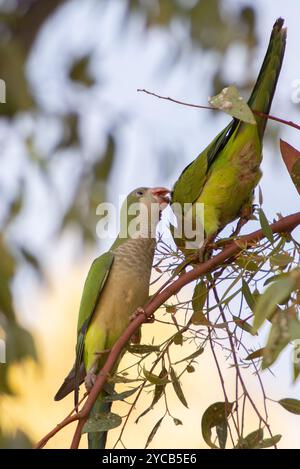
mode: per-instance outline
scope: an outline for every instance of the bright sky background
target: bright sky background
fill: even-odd
[[[114,122],[122,116],[122,129],[118,136],[118,154],[109,189],[109,199],[114,202],[135,187],[157,185],[171,186],[187,163],[195,157],[228,122],[228,118],[220,113],[217,118],[209,111],[192,109],[161,101],[136,92],[136,88],[145,88],[165,95],[205,105],[211,87],[205,76],[214,68],[213,57],[198,53],[181,60],[172,69],[165,66],[171,35],[157,29],[142,37],[143,19],[131,19],[125,36],[118,26],[122,16],[123,1],[107,2],[106,7],[94,0],[73,0],[63,8],[46,24],[28,64],[28,73],[41,104],[49,113],[78,108],[84,117],[81,131],[84,141],[83,159],[93,157],[104,144],[103,137]],[[24,398],[15,409],[13,419],[22,421],[36,439],[62,418],[71,404],[57,404],[52,401],[52,396],[72,361],[75,326],[81,289],[89,264],[95,253],[89,253],[84,257],[75,255],[80,246],[76,233],[69,231],[58,241],[51,241],[51,226],[64,194],[68,191],[68,177],[81,177],[72,173],[71,161],[65,152],[55,156],[64,160],[58,172],[53,164],[53,181],[57,189],[57,199],[49,200],[47,191],[38,178],[32,175],[32,191],[27,202],[30,207],[30,219],[24,218],[14,230],[12,236],[28,238],[38,252],[43,253],[45,265],[49,271],[49,285],[42,288],[31,273],[21,272],[16,282],[17,305],[24,322],[34,328],[38,338],[44,367],[43,376],[29,369],[26,379],[35,384],[34,403],[31,395]],[[258,11],[257,29],[259,41],[253,70],[246,70],[244,50],[240,47],[232,47],[226,59],[226,76],[229,84],[239,81],[247,73],[256,76],[264,55],[273,23],[278,16],[284,17],[289,32],[285,58],[272,109],[272,115],[300,122],[299,105],[292,103],[293,82],[300,78],[299,45],[299,24],[300,4],[292,0],[283,2],[226,0],[226,8],[233,11],[237,3],[252,4]],[[186,422],[184,427],[169,426],[153,443],[153,447],[170,446],[169,436],[172,431],[172,445],[179,447],[195,447],[201,444],[200,422],[203,411],[213,400],[222,400],[222,393],[215,373],[211,376],[212,364],[208,354],[197,371],[197,388],[194,375],[184,382],[185,394],[191,397],[190,410],[179,409],[179,417]],[[278,146],[265,145],[261,186],[264,197],[264,209],[270,219],[278,212],[288,214],[299,210],[299,199],[281,159]],[[2,176],[12,187],[20,169],[18,163],[24,153],[21,143],[22,137],[36,125],[37,145],[41,150],[50,151],[60,131],[52,119],[34,121],[23,116],[10,131],[4,126],[0,126],[0,141],[6,137],[5,160],[9,171]],[[64,58],[86,52],[93,50],[92,69],[94,74],[102,79],[101,85],[92,91],[79,90],[66,85],[64,71]],[[273,369],[275,378],[265,371],[264,380],[271,398],[299,397],[300,382],[295,386],[291,384],[291,359],[285,352]],[[274,432],[285,434],[280,447],[300,447],[299,432],[299,418],[280,409],[274,404],[271,408]],[[282,138],[300,149],[300,134],[295,130],[281,126],[278,133]],[[142,446],[146,436],[134,425],[129,435],[129,447]],[[34,422],[45,409],[47,414],[36,431]],[[145,420],[145,427],[154,425],[154,411]],[[69,439],[65,436],[52,445],[61,445]],[[184,34],[178,24],[177,38]],[[164,160],[164,170],[160,171],[160,159]],[[103,243],[99,243],[99,251],[108,247]],[[150,326],[146,326],[153,334],[158,333]],[[180,159],[174,156],[179,147]],[[154,151],[160,147],[159,159]],[[269,129],[276,124],[269,123]]]

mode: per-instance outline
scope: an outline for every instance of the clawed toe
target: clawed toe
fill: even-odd
[[[85,386],[87,391],[90,392],[95,383],[97,376],[94,372],[88,372],[85,378],[84,383],[85,381]]]

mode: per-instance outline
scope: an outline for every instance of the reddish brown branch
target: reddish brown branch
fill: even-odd
[[[79,420],[76,428],[71,446],[72,450],[78,448],[80,442],[82,429],[95,402],[108,376],[116,363],[121,352],[126,344],[134,333],[141,325],[145,320],[144,314],[140,314],[130,323],[122,335],[113,346],[109,354],[105,364],[98,375],[96,381],[79,413],[68,417],[64,420],[41,440],[37,447],[41,448],[46,444],[48,440],[64,427],[74,421]],[[172,296],[180,291],[183,287],[219,266],[227,260],[231,258],[250,245],[259,241],[265,237],[261,229],[243,236],[236,241],[231,242],[222,252],[203,263],[198,265],[191,270],[182,274],[179,278],[166,287],[151,299],[144,309],[146,316],[150,317],[161,306]],[[274,233],[291,233],[300,223],[300,212],[282,218],[270,226]]]
[[[137,89],[137,92],[142,92],[160,99],[166,100],[174,103],[177,104],[189,107],[204,109],[215,110],[215,111],[220,109],[218,109],[210,106],[199,105],[178,100],[170,97],[159,95],[153,92],[149,91],[145,89]],[[253,114],[281,123],[294,128],[298,130],[300,130],[300,125],[297,124],[291,121],[288,121],[284,119],[252,109]]]

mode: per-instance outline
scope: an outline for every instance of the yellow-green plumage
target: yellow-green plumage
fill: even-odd
[[[243,208],[251,203],[253,191],[261,176],[260,165],[262,157],[262,141],[267,119],[263,117],[255,115],[257,125],[248,124],[234,119],[194,161],[184,170],[174,186],[172,196],[172,203],[177,203],[183,207],[184,203],[194,204],[198,202],[204,204],[204,229],[206,238],[210,238],[241,214]],[[248,103],[252,109],[268,114],[270,109],[282,63],[285,48],[286,36],[286,30],[282,28],[284,22],[280,17],[274,25],[267,52],[257,80]],[[184,235],[181,239],[175,238],[177,245],[184,250]],[[193,205],[192,214],[196,213]]]
[[[75,391],[75,406],[78,402],[79,386],[84,380],[87,388],[91,389],[97,374],[103,365],[107,357],[107,350],[111,348],[124,331],[129,323],[132,315],[138,307],[142,307],[148,299],[150,278],[155,246],[155,229],[159,219],[159,211],[167,205],[165,196],[169,191],[164,188],[139,188],[132,192],[127,198],[121,209],[121,231],[123,235],[119,235],[109,250],[94,261],[90,269],[85,283],[81,301],[78,320],[77,333],[76,357],[74,366],[55,396],[55,400],[60,400],[73,390]],[[111,403],[104,401],[105,390],[98,397],[94,405],[90,417],[99,416],[110,411]],[[104,448],[106,441],[106,431],[88,433],[89,448]],[[141,210],[135,214],[143,213],[139,224],[131,226],[135,215],[128,215],[128,207]],[[159,204],[158,210],[151,211],[154,204]],[[124,228],[129,228],[128,232],[124,234]]]

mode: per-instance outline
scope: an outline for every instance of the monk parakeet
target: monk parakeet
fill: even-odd
[[[247,206],[252,208],[253,192],[261,177],[262,143],[267,119],[255,114],[256,126],[241,121],[235,118],[230,123],[192,163],[186,167],[173,187],[172,200],[179,208],[179,215],[185,202],[191,204],[190,211],[184,214],[195,222],[197,202],[204,204],[204,220],[203,224],[205,240],[204,244],[211,239],[230,222],[243,215]],[[270,109],[281,67],[285,49],[286,37],[286,29],[283,29],[283,19],[279,18],[274,24],[266,54],[253,91],[249,99],[248,104],[251,109],[268,114]],[[187,238],[184,234],[180,236],[174,237],[177,246],[186,253]],[[177,222],[181,223],[179,216]]]
[[[109,251],[94,260],[90,269],[84,286],[79,313],[77,331],[76,357],[74,366],[55,396],[55,401],[63,398],[75,389],[75,403],[78,403],[78,387],[84,380],[88,391],[93,386],[97,374],[106,360],[108,351],[126,328],[133,313],[145,304],[148,298],[150,277],[156,241],[155,236],[156,226],[159,220],[161,211],[168,203],[168,189],[159,187],[155,188],[139,188],[131,192],[122,205],[120,219],[120,232]],[[107,432],[88,433],[89,448],[105,448]],[[109,412],[112,403],[103,403],[103,393],[98,398],[90,415],[94,416],[100,413]]]

